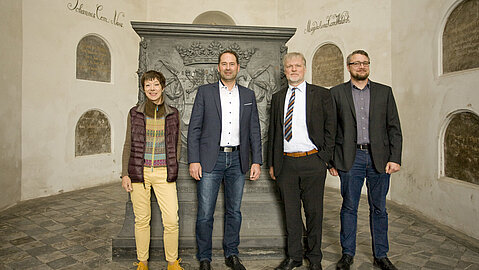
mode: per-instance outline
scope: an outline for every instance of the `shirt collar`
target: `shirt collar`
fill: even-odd
[[[351,88],[354,90],[364,90],[362,89],[360,89],[353,84],[351,80],[350,84],[351,82]],[[365,88],[370,89],[370,81],[368,78],[368,81],[364,89],[367,89]]]
[[[305,92],[306,86],[306,81],[304,81],[297,86],[288,85],[288,91],[292,91],[292,88],[296,88],[301,92]]]
[[[229,90],[227,86],[221,81],[221,78],[219,81],[219,85],[220,89],[225,90]],[[236,91],[234,90],[238,89],[238,85],[235,81],[235,84],[232,90],[232,91]]]

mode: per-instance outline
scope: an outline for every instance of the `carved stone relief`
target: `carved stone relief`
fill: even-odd
[[[457,6],[450,15],[445,26],[443,34],[443,72],[446,73],[470,69],[479,67],[479,0],[466,0]]]
[[[465,112],[454,115],[446,130],[444,146],[445,156],[445,175],[448,177],[454,178],[479,185],[479,116],[473,113]]]
[[[75,156],[81,156],[105,153],[111,153],[111,129],[109,121],[105,114],[97,110],[90,110],[82,115],[77,123],[75,131]]]
[[[77,46],[76,57],[76,78],[79,79],[103,82],[111,82],[111,58],[110,51],[106,43],[99,37],[92,35],[88,35],[80,40]]]
[[[237,77],[238,84],[250,88],[255,92],[260,120],[263,149],[266,149],[267,135],[269,120],[269,110],[272,94],[278,91],[281,85],[280,72],[280,56],[275,57],[275,62],[270,62],[271,52],[264,48],[251,46],[248,42],[240,41],[212,41],[208,40],[202,41],[176,42],[175,46],[162,46],[163,40],[151,39],[148,44],[144,39],[140,47],[140,68],[138,72],[140,77],[146,70],[153,69],[162,72],[166,79],[165,96],[165,102],[179,110],[181,118],[181,127],[182,153],[180,162],[187,163],[187,133],[191,112],[198,87],[209,83],[218,82],[219,76],[217,69],[218,55],[223,51],[227,49],[235,51],[239,55],[240,71]],[[144,94],[140,91],[139,98],[144,101]]]
[[[331,87],[339,84],[344,82],[344,61],[343,56],[340,50],[336,45],[330,44],[325,44],[318,49],[314,55],[312,63],[312,80],[313,84],[319,85],[325,87]]]

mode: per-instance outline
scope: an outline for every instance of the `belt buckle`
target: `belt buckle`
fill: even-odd
[[[368,150],[369,148],[368,144],[359,144],[358,146],[360,147],[357,147],[361,150]]]
[[[233,152],[233,147],[224,147],[224,152]]]

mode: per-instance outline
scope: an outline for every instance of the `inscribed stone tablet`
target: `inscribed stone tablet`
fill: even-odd
[[[479,0],[466,0],[455,8],[448,18],[443,35],[443,72],[446,73],[470,69],[479,67]]]
[[[103,82],[111,82],[111,57],[109,49],[105,42],[100,38],[93,35],[89,35],[80,40],[77,47],[76,74],[77,79],[89,80]]]
[[[479,116],[468,112],[455,114],[447,128],[445,136],[445,173],[447,177],[455,178],[479,185]]]
[[[82,115],[77,124],[75,132],[75,156],[81,156],[105,153],[111,153],[111,130],[109,122],[105,114],[97,110],[90,110]]]
[[[334,86],[343,82],[344,80],[344,63],[343,56],[339,48],[332,44],[327,44],[320,47],[316,52],[313,58],[312,69],[312,80],[314,84],[326,87]]]

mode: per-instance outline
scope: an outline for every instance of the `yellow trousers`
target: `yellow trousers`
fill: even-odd
[[[137,251],[137,259],[140,261],[146,261],[149,257],[150,231],[151,209],[150,196],[151,198],[151,187],[154,190],[161,212],[164,231],[163,236],[166,261],[173,262],[178,258],[179,219],[178,214],[178,204],[176,182],[166,182],[167,174],[166,167],[150,168],[144,167],[144,179],[145,183],[132,183],[131,199],[135,216],[135,236]]]

